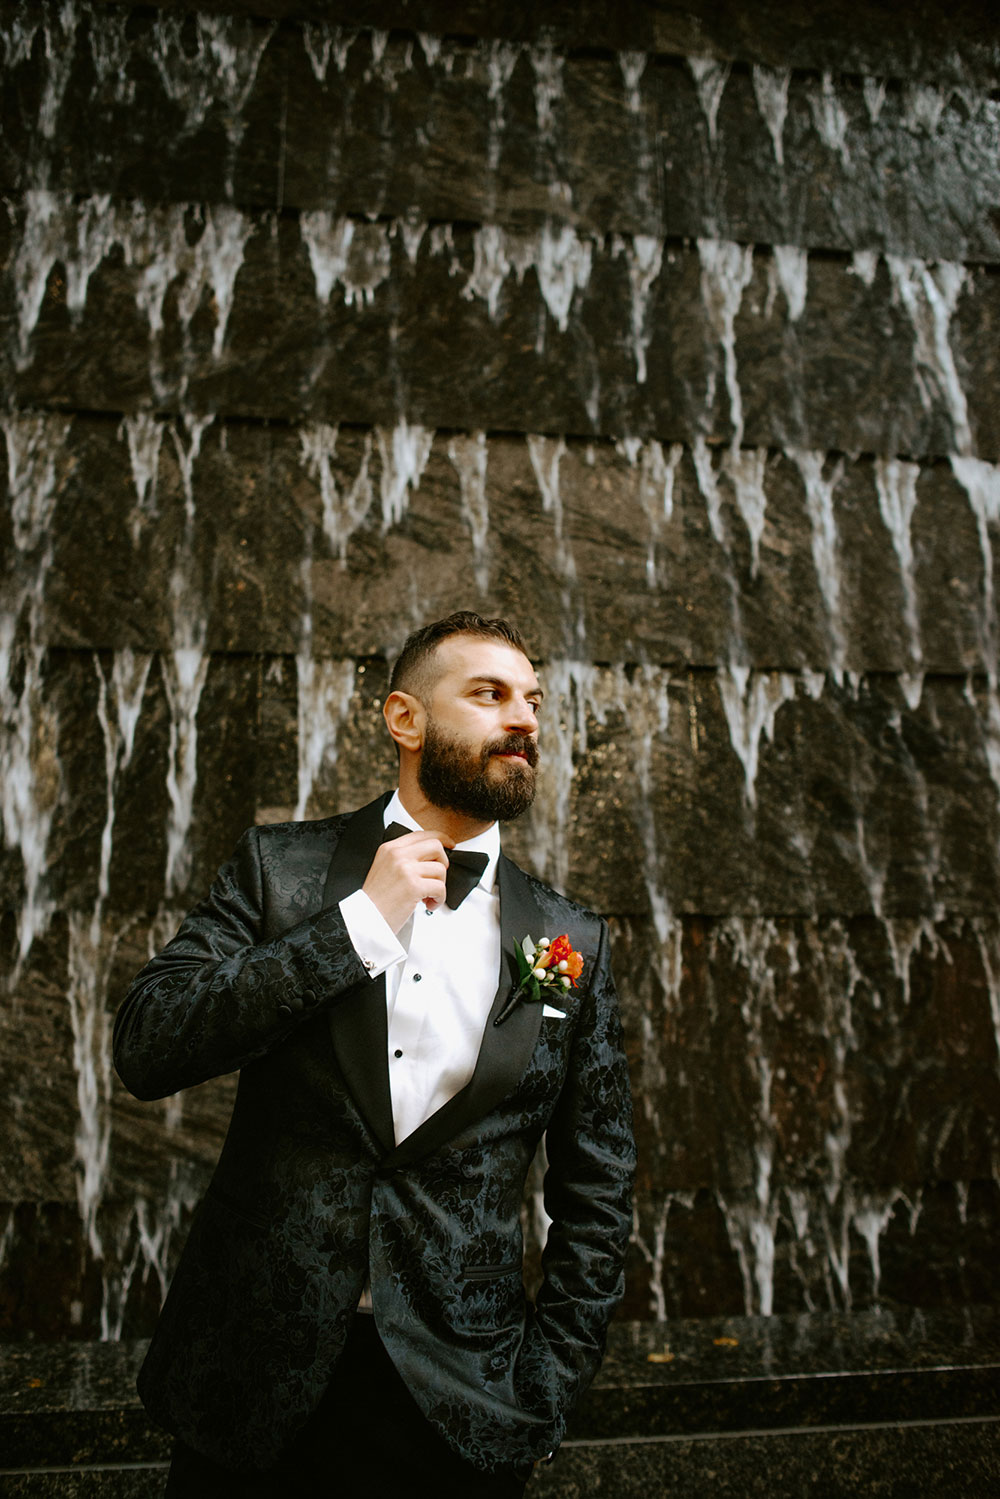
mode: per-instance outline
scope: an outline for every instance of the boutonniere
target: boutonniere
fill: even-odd
[[[501,1025],[521,1002],[541,1002],[545,997],[574,987],[583,970],[583,959],[581,954],[572,948],[568,935],[564,934],[551,941],[543,937],[536,944],[529,935],[514,946],[519,973],[519,983],[493,1024]]]

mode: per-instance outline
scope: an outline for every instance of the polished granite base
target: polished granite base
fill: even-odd
[[[540,1499],[582,1499],[593,1494],[625,1499],[677,1493],[689,1499],[755,1496],[953,1496],[970,1499],[1000,1494],[1000,1312],[992,1307],[949,1312],[893,1312],[615,1324],[607,1359],[554,1463],[537,1471],[530,1491]],[[169,1439],[147,1423],[133,1389],[144,1344],[9,1345],[0,1360],[0,1494],[155,1499],[163,1490]]]

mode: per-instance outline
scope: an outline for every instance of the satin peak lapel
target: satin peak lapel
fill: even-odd
[[[468,1084],[405,1139],[390,1155],[385,1165],[405,1165],[430,1153],[476,1120],[484,1117],[516,1086],[527,1067],[539,1035],[542,1005],[533,1003],[519,1004],[501,1027],[493,1025],[519,979],[513,944],[528,934],[541,935],[545,918],[534,898],[530,881],[518,867],[501,854],[498,865],[501,925],[501,967],[500,982],[489,1013],[474,1073]]]
[[[384,977],[362,985],[339,1000],[328,1012],[334,1050],[345,1081],[367,1125],[385,1152],[393,1150],[394,1138],[387,1055],[388,1044]],[[383,810],[389,799],[388,795],[378,798],[353,814],[344,828],[328,869],[324,893],[324,908],[332,906],[362,886],[384,833]]]

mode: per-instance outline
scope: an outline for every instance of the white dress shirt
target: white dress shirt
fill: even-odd
[[[497,864],[500,851],[499,829],[495,823],[483,833],[455,847],[488,854],[488,862],[480,880],[456,910],[444,905],[429,913],[421,902],[396,935],[363,890],[357,890],[339,904],[351,941],[373,979],[385,974],[388,1037],[388,1063],[395,1142],[400,1143],[468,1083],[474,1070],[487,1019],[498,984],[501,945]],[[396,792],[384,811],[385,827],[395,822],[415,831],[420,826],[406,811]]]

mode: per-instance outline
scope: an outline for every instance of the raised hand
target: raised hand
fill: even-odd
[[[441,834],[420,830],[405,834],[380,845],[362,887],[394,933],[399,931],[421,901],[431,910],[444,903],[446,897],[447,851],[454,841]]]

